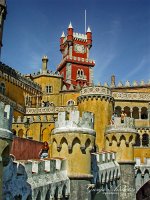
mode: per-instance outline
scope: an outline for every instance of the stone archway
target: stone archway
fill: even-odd
[[[146,182],[138,191],[136,195],[136,200],[149,200],[150,198],[150,180]]]

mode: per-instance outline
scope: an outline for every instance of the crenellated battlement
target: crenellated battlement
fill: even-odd
[[[101,185],[104,184],[110,183],[110,182],[115,180],[117,181],[120,177],[120,167],[116,160],[116,152],[110,151],[106,151],[102,150],[101,152],[92,153],[93,165],[93,172],[94,176],[98,176],[99,177],[94,177],[98,179]],[[96,164],[94,165],[94,159],[96,159]],[[95,166],[96,165],[98,169],[95,168]],[[95,172],[98,170],[98,173]]]
[[[83,132],[95,135],[95,131],[93,129],[94,122],[94,118],[93,113],[89,112],[83,112],[82,117],[79,116],[79,111],[70,111],[69,115],[69,119],[67,119],[68,116],[66,112],[59,112],[58,115],[58,119],[55,123],[54,135],[55,133],[64,132]]]
[[[138,83],[135,79],[131,84],[131,82],[127,80],[124,84],[120,81],[119,81],[117,85],[114,84],[109,86],[112,88],[118,88],[131,87],[131,88],[134,87],[143,87],[150,86],[150,80],[146,82],[143,80],[142,80],[139,82]]]
[[[53,121],[54,123],[54,118],[52,115],[51,117],[46,115],[41,116],[37,115],[35,116],[27,116],[21,117],[23,116],[18,116],[17,118],[13,118],[13,119],[12,123],[15,124],[15,123],[19,124],[23,124],[28,121],[31,125],[32,123],[37,122],[52,122]],[[37,114],[36,112],[35,114]]]
[[[22,166],[21,168],[22,164],[24,166],[26,171],[28,175],[29,176],[38,175],[46,173],[50,173],[52,174],[57,172],[58,171],[63,171],[67,170],[66,165],[66,159],[54,158],[50,158],[52,159],[38,160],[34,160],[20,161],[16,161],[18,164],[18,170],[17,168],[18,172],[17,173],[21,174],[21,170]]]
[[[124,122],[121,122],[121,117],[114,117],[113,124],[110,125],[106,127],[106,133],[108,133],[114,131],[122,131],[129,132],[129,131],[133,132],[137,132],[135,128],[135,122],[134,118],[126,117],[124,117]]]
[[[5,197],[8,197],[8,199],[12,199],[10,197],[17,195],[15,194],[20,194],[23,199],[27,199],[30,195],[31,199],[38,199],[38,194],[42,191],[41,195],[41,199],[47,199],[45,198],[46,194],[49,199],[59,198],[57,199],[59,199],[63,197],[66,198],[69,196],[70,192],[70,181],[67,175],[66,166],[66,160],[64,159],[52,158],[54,159],[46,160],[28,160],[14,161],[10,160],[9,165],[6,167],[4,169],[3,181],[6,187],[4,187],[3,192]],[[11,194],[10,196],[7,194]]]
[[[12,139],[12,134],[10,130],[11,130],[12,122],[12,115],[13,117],[12,113],[13,111],[12,107],[9,106],[11,105],[6,105],[2,102],[0,102],[0,136],[1,138]]]
[[[74,31],[73,36],[75,40],[85,40],[86,42],[87,38],[87,35],[86,34],[76,33]]]
[[[41,86],[35,83],[29,79],[24,76],[23,75],[12,68],[4,64],[5,63],[0,62],[0,77],[4,78],[4,79],[9,81],[14,84],[20,87],[25,88],[28,90],[38,90],[36,91],[41,92]]]

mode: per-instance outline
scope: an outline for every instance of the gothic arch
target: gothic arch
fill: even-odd
[[[45,200],[49,200],[50,198],[50,190],[49,188],[46,194],[45,199]]]
[[[12,132],[15,137],[17,133],[15,129],[11,129],[13,130],[10,132]]]
[[[60,142],[60,146],[62,146],[63,143],[66,143],[68,145],[67,139],[64,137],[63,136]]]
[[[18,137],[23,138],[24,134],[23,129],[20,129],[18,132]]]
[[[148,111],[146,107],[142,107],[141,110],[141,119],[148,119]]]
[[[75,137],[73,141],[72,142],[72,148],[75,144],[79,143],[77,144],[81,144],[81,142],[78,137]]]
[[[135,140],[135,146],[140,146],[141,143],[140,138],[140,134],[137,134]]]
[[[85,148],[86,148],[90,147],[91,143],[91,140],[88,138],[85,143]]]
[[[124,112],[126,113],[127,117],[130,117],[131,115],[130,111],[130,107],[126,106],[124,108]]]
[[[58,199],[58,193],[59,189],[58,191],[58,186],[55,188],[54,199]]]
[[[120,139],[120,143],[123,139],[126,143],[126,137],[123,135],[121,135],[119,141]]]
[[[115,108],[115,112],[119,118],[121,115],[121,110],[122,110],[120,106],[116,106]]]
[[[148,146],[149,144],[149,135],[146,133],[145,132],[142,136],[142,146]]]
[[[37,195],[36,200],[42,200],[41,197],[41,192],[39,191]]]
[[[137,107],[133,107],[132,117],[135,119],[139,119],[139,108]]]

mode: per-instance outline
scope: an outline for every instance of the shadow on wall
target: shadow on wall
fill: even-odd
[[[136,195],[136,199],[139,200],[150,200],[150,179],[148,182],[143,185],[137,193]]]
[[[3,177],[3,199],[16,200],[26,199],[30,200],[32,195],[31,185],[27,182],[28,177],[26,171],[25,172],[25,167],[21,164],[17,165],[17,163],[13,162],[13,161],[11,158],[9,163],[5,168],[4,166]]]

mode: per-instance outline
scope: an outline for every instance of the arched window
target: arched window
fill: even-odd
[[[125,107],[124,108],[124,112],[126,113],[127,117],[130,117],[131,116],[130,112],[130,108],[127,106]]]
[[[67,103],[68,106],[72,106],[75,105],[75,101],[73,100],[69,100]]]
[[[134,119],[139,119],[139,108],[137,107],[133,107],[133,111],[132,115]]]
[[[138,133],[136,136],[135,142],[135,146],[140,146],[141,142],[140,141],[140,135]]]
[[[149,146],[149,135],[145,133],[144,135],[143,133],[142,140],[142,146]]]
[[[122,107],[119,106],[115,107],[115,112],[119,118],[121,115],[121,108]]]
[[[141,110],[141,119],[148,119],[148,115],[147,108],[146,107],[142,107]]]
[[[5,89],[5,84],[2,82],[0,85],[0,93],[4,95],[5,93],[6,87]]]

